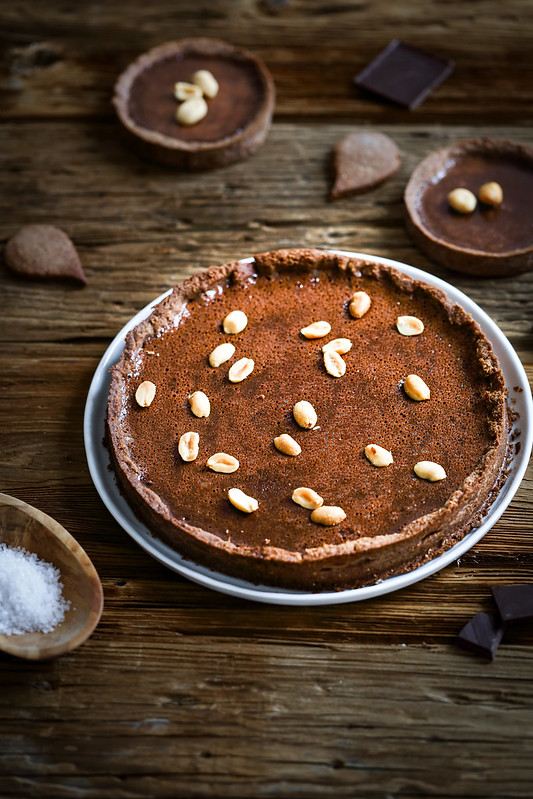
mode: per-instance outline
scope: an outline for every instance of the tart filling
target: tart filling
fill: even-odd
[[[138,74],[131,86],[128,107],[131,118],[140,127],[158,132],[166,136],[187,141],[212,142],[232,136],[249,125],[259,111],[264,95],[260,74],[253,63],[229,56],[204,55],[186,52],[173,54],[155,61]],[[201,70],[208,70],[216,79],[220,88],[216,96],[207,100],[208,112],[199,123],[189,127],[177,124],[174,87],[177,82],[189,82],[194,74]]]
[[[254,582],[310,590],[341,589],[363,585],[413,568],[449,548],[477,523],[496,493],[506,455],[508,424],[504,380],[490,345],[472,318],[437,290],[385,266],[313,250],[291,250],[258,255],[251,264],[234,263],[212,268],[183,283],[128,335],[122,358],[113,370],[108,412],[109,443],[117,479],[129,502],[154,534],[202,565]],[[145,382],[154,385],[149,406],[139,402],[135,395]]]

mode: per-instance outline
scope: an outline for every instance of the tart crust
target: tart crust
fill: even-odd
[[[189,170],[205,170],[224,166],[247,157],[256,151],[264,141],[269,129],[275,103],[275,88],[272,76],[261,59],[251,52],[217,39],[196,37],[166,43],[154,48],[140,56],[125,69],[116,82],[113,102],[118,118],[134,148],[142,155],[157,162]],[[257,109],[244,126],[223,134],[219,138],[207,141],[171,136],[136,121],[130,112],[131,92],[136,80],[155,65],[168,59],[182,59],[188,57],[227,60],[241,65],[252,72],[258,87]],[[221,92],[231,92],[231,86],[221,86]],[[169,92],[174,88],[171,84]]]
[[[278,251],[256,255],[252,264],[237,262],[211,268],[185,281],[127,336],[121,360],[113,367],[108,409],[108,442],[113,467],[120,487],[130,505],[155,536],[161,538],[183,556],[216,571],[261,584],[311,591],[338,590],[363,586],[415,568],[449,549],[480,521],[496,495],[503,478],[509,431],[509,423],[504,380],[491,346],[473,319],[459,306],[452,304],[442,292],[387,266],[310,249]],[[371,529],[355,532],[348,527],[345,537],[337,535],[337,528],[325,528],[319,544],[286,547],[234,539],[224,533],[225,519],[220,520],[220,529],[207,530],[197,523],[194,506],[186,516],[172,512],[169,501],[147,477],[145,467],[139,463],[127,420],[134,407],[133,388],[146,376],[142,366],[146,348],[154,348],[165,335],[180,336],[181,321],[223,292],[225,286],[240,285],[252,292],[258,280],[269,280],[274,292],[277,280],[307,275],[313,280],[356,284],[362,280],[373,281],[413,301],[423,297],[472,348],[478,364],[478,386],[486,421],[486,442],[478,459],[464,479],[452,490],[439,508],[417,514],[416,497],[410,520],[394,531],[371,535]],[[267,470],[276,469],[276,458],[272,457]],[[250,514],[245,523],[253,525],[256,514]],[[342,382],[329,378],[336,391]],[[232,479],[247,469],[243,463]],[[271,512],[260,503],[259,514]],[[277,521],[274,513],[270,522],[275,529]],[[197,429],[191,418],[189,429]],[[318,435],[309,430],[304,436]],[[256,443],[247,435],[251,447]],[[229,508],[240,519],[239,512]]]

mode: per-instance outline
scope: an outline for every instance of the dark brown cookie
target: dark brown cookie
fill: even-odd
[[[399,151],[395,143],[387,135],[373,131],[363,131],[349,134],[339,141],[335,147],[334,154],[335,182],[330,195],[330,199],[336,199],[367,190],[382,182],[396,172],[400,165],[401,159]]]
[[[77,251],[69,237],[61,229],[48,225],[28,225],[21,228],[7,243],[5,250],[5,262],[8,268],[20,276],[33,279],[70,279],[86,285],[87,281]]]

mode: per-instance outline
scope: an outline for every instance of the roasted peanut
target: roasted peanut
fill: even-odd
[[[191,431],[183,434],[180,438],[178,446],[178,452],[183,461],[190,462],[194,461],[198,457],[199,447],[199,434]]]
[[[208,417],[210,414],[210,401],[204,392],[200,391],[195,391],[189,398],[189,402],[192,413],[197,417]]]
[[[338,338],[329,342],[322,347],[322,352],[324,353],[330,351],[335,352],[340,355],[343,355],[350,351],[352,347],[352,343],[350,339],[346,338]]]
[[[310,510],[314,510],[322,506],[324,501],[322,497],[312,489],[305,487],[299,487],[293,491],[292,498],[293,501],[300,506]]]
[[[340,523],[346,518],[346,514],[343,509],[337,506],[329,506],[323,505],[313,510],[311,514],[311,521],[315,523],[327,526],[336,525]]]
[[[247,495],[241,490],[237,488],[231,488],[228,492],[228,498],[232,505],[243,512],[248,513],[256,511],[259,505],[258,501],[254,498]]]
[[[324,365],[327,372],[332,376],[337,378],[343,376],[346,371],[346,364],[342,357],[337,352],[330,350],[323,353]]]
[[[403,386],[405,393],[412,399],[416,401],[430,400],[430,390],[429,388],[422,378],[415,374],[410,374],[405,378]]]
[[[496,182],[488,182],[481,186],[478,193],[479,200],[486,205],[493,206],[493,207],[501,204],[503,200],[503,194],[502,187]]]
[[[156,387],[154,383],[150,381],[143,381],[138,387],[135,394],[135,398],[138,404],[142,407],[149,407],[153,401],[156,393]]]
[[[206,463],[207,467],[216,472],[228,474],[237,471],[239,467],[239,462],[235,457],[223,452],[220,452],[210,456]]]
[[[219,86],[218,82],[212,73],[209,70],[203,69],[193,73],[193,83],[199,87],[205,96],[211,99],[217,95],[219,90]]]
[[[311,324],[306,327],[302,328],[300,332],[305,338],[310,339],[314,339],[321,338],[327,335],[331,332],[331,325],[326,321],[319,321]]]
[[[393,457],[391,452],[376,444],[370,444],[365,447],[365,455],[372,465],[379,467],[385,467],[393,463]]]
[[[437,463],[429,461],[420,461],[415,464],[414,471],[417,476],[425,480],[433,482],[445,479],[447,475],[443,467]]]
[[[282,434],[274,439],[273,442],[276,448],[277,449],[284,454],[291,456],[298,456],[301,452],[301,446],[288,434]]]
[[[181,101],[185,101],[189,99],[202,97],[202,91],[200,87],[194,84],[182,81],[180,81],[175,83],[174,90],[174,95],[177,100]]]
[[[246,328],[248,321],[246,314],[242,311],[236,310],[229,313],[225,318],[223,322],[223,328],[225,333],[234,335],[240,333]]]
[[[219,345],[213,350],[209,356],[209,362],[211,366],[215,368],[228,361],[234,355],[235,351],[234,345],[228,342],[226,342]]]
[[[313,428],[317,422],[317,414],[310,402],[304,400],[296,403],[293,408],[293,415],[295,420],[300,427],[307,429]]]
[[[364,291],[357,291],[352,296],[349,306],[349,312],[352,317],[356,319],[362,318],[367,313],[371,306],[371,297]]]
[[[202,120],[208,112],[207,104],[203,97],[193,97],[193,98],[186,100],[177,108],[176,115],[176,119],[182,126],[193,126]]]
[[[253,360],[248,358],[242,358],[230,367],[228,374],[229,381],[234,383],[241,382],[251,374],[255,365]]]
[[[413,336],[420,335],[424,330],[424,325],[422,321],[416,317],[412,316],[398,316],[396,325],[399,333],[404,336]]]
[[[451,208],[461,214],[467,214],[472,212],[476,209],[477,201],[475,195],[469,190],[465,188],[456,188],[448,194],[448,202]]]

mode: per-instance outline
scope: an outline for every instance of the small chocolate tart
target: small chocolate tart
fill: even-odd
[[[120,76],[115,87],[114,104],[120,121],[134,146],[142,155],[159,162],[191,170],[216,168],[244,158],[253,153],[263,142],[269,129],[275,101],[275,90],[272,78],[262,61],[254,54],[219,40],[204,38],[190,38],[161,45],[140,56]],[[194,72],[206,69],[213,74],[220,87],[215,98],[207,98],[208,112],[204,118],[190,127],[179,124],[175,119],[179,104],[174,95],[174,86],[177,81],[191,82]]]
[[[527,271],[533,267],[533,215],[531,209],[531,199],[533,195],[533,148],[510,141],[482,138],[462,141],[451,147],[432,153],[416,167],[405,190],[405,202],[408,214],[407,226],[416,244],[432,259],[454,270],[480,276],[508,276]],[[482,184],[493,181],[499,183],[503,191],[503,202],[499,206],[491,207],[480,202],[471,214],[459,214],[449,206],[447,195],[455,188],[467,188],[477,196]]]

